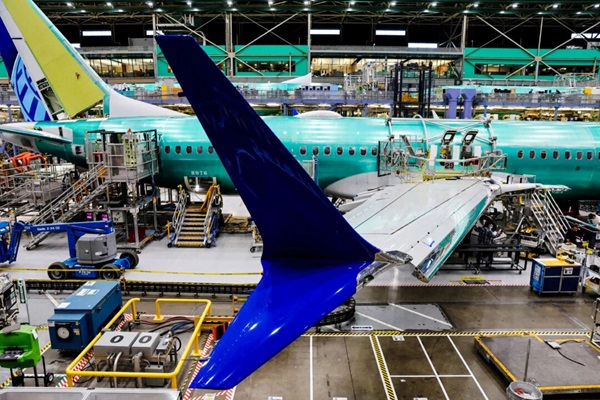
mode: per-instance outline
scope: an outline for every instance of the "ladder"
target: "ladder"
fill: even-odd
[[[98,165],[88,171],[84,177],[75,182],[59,196],[40,210],[39,214],[30,223],[34,225],[47,223],[68,222],[93,201],[105,192],[109,184],[104,178],[107,171],[103,165]],[[37,246],[47,237],[49,233],[45,232],[35,235],[31,241],[27,244],[26,248],[30,250]]]
[[[206,213],[201,211],[198,206],[191,206],[185,210],[182,224],[176,239],[175,244],[178,247],[205,247],[205,234]],[[208,244],[206,247],[211,247]]]
[[[569,229],[569,225],[549,190],[535,190],[531,196],[531,209],[533,218],[537,225],[544,233],[544,241],[550,253],[555,254],[560,244],[564,241],[564,236]]]
[[[187,207],[184,212],[178,211],[174,214],[174,219],[173,224],[175,228],[175,232],[168,246],[174,245],[178,247],[205,247],[210,248],[216,241],[215,237],[219,229],[219,223],[218,218],[220,214],[222,206],[222,201],[219,185],[213,184],[208,190],[202,205]],[[180,197],[182,197],[181,191],[180,189]]]

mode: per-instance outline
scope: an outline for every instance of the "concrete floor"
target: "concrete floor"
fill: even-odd
[[[379,277],[355,296],[358,306],[356,319],[343,326],[311,332],[297,340],[238,386],[230,391],[216,392],[194,390],[186,393],[186,399],[270,399],[298,400],[329,399],[367,400],[374,399],[505,399],[507,382],[475,351],[473,336],[482,331],[536,331],[542,337],[559,337],[556,331],[564,332],[571,338],[590,330],[593,298],[579,292],[575,295],[539,296],[528,289],[529,270],[522,274],[515,271],[493,271],[474,276],[471,271],[441,271],[429,285],[418,282],[410,275],[410,271],[392,270]],[[126,272],[126,279],[158,281],[237,282],[257,282],[260,278],[260,253],[250,253],[251,236],[242,234],[221,235],[217,247],[209,249],[168,249],[165,241],[152,243],[143,250],[138,269]],[[57,234],[34,251],[20,251],[18,262],[7,268],[13,278],[45,278],[45,269],[50,263],[67,257],[66,239]],[[43,325],[53,309],[53,301],[63,300],[68,294],[32,294],[30,305],[32,323]],[[469,285],[463,282],[464,277],[484,279],[491,284]],[[227,297],[216,299],[222,312],[228,312],[231,305]],[[373,331],[351,331],[351,325],[372,326]],[[56,362],[50,367],[59,374],[65,363]],[[0,371],[0,381],[8,377],[7,371]],[[395,332],[383,332],[379,329],[395,329]],[[25,319],[24,308],[19,318]]]

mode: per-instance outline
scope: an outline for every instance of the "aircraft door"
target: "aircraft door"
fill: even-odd
[[[452,143],[457,131],[453,130],[447,130],[443,135],[441,142],[440,151],[440,159],[444,159],[451,160],[453,156],[453,149]],[[447,169],[454,169],[454,163],[450,162],[443,162],[439,163]]]
[[[473,143],[475,139],[478,132],[477,130],[472,130],[466,132],[463,136],[461,147],[461,151],[460,158],[463,159],[468,159],[476,156],[474,154],[474,148]]]

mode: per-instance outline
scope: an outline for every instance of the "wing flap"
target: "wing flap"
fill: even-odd
[[[481,180],[468,180],[432,181],[387,188],[376,194],[347,215],[349,221],[365,238],[385,251],[400,251],[413,257],[410,263],[414,268],[416,276],[427,283],[435,274],[443,263],[475,224],[494,197],[494,187]]]

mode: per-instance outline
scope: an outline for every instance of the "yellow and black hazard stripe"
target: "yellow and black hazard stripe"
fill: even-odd
[[[370,335],[370,340],[376,356],[376,360],[380,371],[385,388],[388,400],[397,400],[396,394],[393,386],[391,380],[387,365],[384,359],[382,351],[378,340],[376,335]]]
[[[590,332],[582,330],[556,331],[516,330],[473,331],[412,331],[408,332],[404,331],[387,330],[385,331],[369,331],[347,332],[307,332],[303,336],[326,337],[341,337],[364,336],[369,336],[373,335],[378,336],[408,336],[412,337],[419,336],[425,337],[446,336],[465,336],[469,337],[488,336],[527,336],[531,335],[550,336],[588,336]]]

